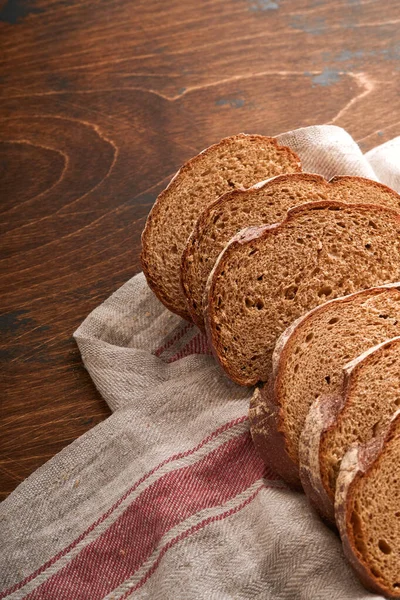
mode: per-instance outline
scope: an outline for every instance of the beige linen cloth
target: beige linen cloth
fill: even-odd
[[[74,334],[88,372],[114,414],[70,445],[21,484],[0,506],[0,597],[10,599],[83,600],[134,598],[157,600],[241,599],[358,600],[379,597],[364,590],[346,564],[338,537],[320,522],[301,493],[292,492],[259,460],[251,441],[247,416],[250,390],[231,383],[212,359],[204,337],[192,326],[166,310],[147,287],[143,274],[136,275],[91,313]],[[334,126],[317,126],[283,134],[277,139],[299,153],[306,171],[319,173],[328,178],[337,175],[357,175],[377,179],[400,191],[400,137],[364,155],[346,131]]]

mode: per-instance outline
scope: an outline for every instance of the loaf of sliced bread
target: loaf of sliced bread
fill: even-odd
[[[301,168],[299,158],[288,148],[279,146],[275,139],[256,135],[239,134],[225,139],[207,149],[189,161],[179,170],[166,189],[160,194],[149,215],[142,237],[142,251],[141,255],[142,267],[150,287],[167,308],[185,318],[190,319],[180,281],[180,272],[181,256],[188,238],[200,213],[206,206],[228,190],[250,186],[257,182],[282,173],[299,172]]]
[[[337,478],[342,458],[353,443],[365,443],[386,429],[394,412],[400,408],[400,336],[371,348],[344,366],[341,378],[343,382],[342,387],[337,396],[321,396],[311,407],[301,434],[299,448],[300,474],[303,487],[311,502],[324,518],[334,522],[334,503]],[[387,319],[394,317],[386,313],[381,315]],[[400,334],[400,319],[397,328]],[[400,463],[398,467],[400,473]]]
[[[239,384],[248,385],[267,380],[271,372],[272,352],[278,337],[295,319],[326,300],[381,284],[400,280],[400,215],[391,209],[372,205],[347,204],[330,201],[303,204],[289,210],[284,221],[275,225],[249,228],[236,235],[221,253],[207,282],[206,327],[211,346],[217,359],[230,377]]]
[[[200,215],[183,253],[181,271],[183,290],[187,299],[187,303],[193,322],[204,331],[203,300],[204,292],[208,277],[220,253],[235,234],[245,227],[273,223],[283,220],[288,209],[292,207],[306,202],[324,200],[332,200],[356,203],[372,203],[390,207],[400,211],[400,196],[389,188],[372,180],[355,177],[337,177],[329,183],[321,176],[303,173],[295,173],[276,177],[268,181],[258,184],[247,190],[234,190],[226,193],[215,202],[208,205]]]
[[[368,444],[351,447],[343,458],[337,482],[335,502],[335,513],[337,525],[341,536],[344,552],[353,568],[365,587],[388,598],[400,598],[400,416],[400,410],[392,418],[387,433],[377,438],[373,438]]]
[[[400,282],[383,287],[369,289],[330,301],[312,310],[292,324],[281,336],[277,342],[273,355],[272,374],[269,383],[254,394],[251,403],[250,417],[253,438],[261,455],[292,486],[300,487],[299,468],[299,441],[309,409],[314,401],[323,396],[337,397],[341,392],[344,378],[343,368],[345,364],[373,346],[389,338],[400,336]]]

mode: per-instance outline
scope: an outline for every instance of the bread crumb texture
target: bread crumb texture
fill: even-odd
[[[250,241],[235,241],[227,246],[211,276],[208,286],[208,321],[210,338],[220,362],[230,376],[239,383],[250,385],[267,379],[271,372],[271,360],[273,348],[278,337],[294,320],[314,307],[331,299],[381,284],[400,280],[400,216],[393,211],[379,207],[324,202],[306,204],[291,210],[287,219],[276,228],[262,227],[258,236]]]
[[[257,182],[282,173],[301,171],[299,158],[287,147],[280,147],[274,139],[256,135],[239,134],[225,139],[201,153],[184,165],[164,192],[160,194],[148,218],[142,239],[142,266],[150,286],[160,299],[172,310],[183,316],[189,316],[180,281],[180,270],[181,256],[188,238],[201,211],[210,203],[229,190],[251,186]]]
[[[285,432],[288,453],[295,463],[299,462],[298,454],[299,440],[309,409],[314,401],[323,396],[336,396],[341,395],[344,377],[343,366],[371,347],[383,341],[400,335],[400,283],[398,288],[386,288],[368,290],[328,304],[313,313],[301,323],[288,340],[279,360],[279,383],[276,388],[277,402],[281,408],[282,421]],[[332,450],[329,460],[335,463],[335,473],[338,467],[336,453]],[[328,438],[325,443],[329,445]]]
[[[394,422],[389,436],[385,443],[381,453],[364,475],[356,479],[351,488],[347,514],[347,528],[350,542],[358,558],[370,573],[372,578],[392,597],[400,597],[400,440],[400,415]]]
[[[348,387],[344,399],[345,403],[334,425],[322,437],[320,445],[320,464],[323,483],[325,488],[334,500],[336,483],[342,457],[353,442],[364,443],[380,434],[388,426],[392,414],[400,408],[400,340],[393,340],[385,344],[359,363],[351,374]],[[400,462],[398,466],[400,473]]]
[[[283,220],[288,210],[293,207],[310,201],[333,200],[351,203],[361,202],[381,205],[400,210],[400,196],[388,188],[371,180],[355,177],[340,177],[329,183],[321,176],[304,173],[294,173],[287,175],[281,175],[259,187],[247,190],[236,190],[227,193],[215,202],[208,205],[199,217],[184,253],[182,267],[182,281],[192,319],[200,328],[204,328],[203,307],[203,297],[208,277],[219,255],[231,238],[243,228],[263,224],[272,224]]]

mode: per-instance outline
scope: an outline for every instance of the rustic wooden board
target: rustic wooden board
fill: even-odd
[[[316,0],[169,0],[91,0],[7,0],[0,3],[0,87],[2,94],[0,109],[2,284],[1,310],[3,369],[0,453],[0,488],[3,499],[31,472],[80,435],[108,416],[108,409],[84,369],[71,334],[89,312],[139,269],[140,234],[148,211],[160,191],[183,161],[223,136],[242,131],[274,135],[293,128],[320,123],[333,123],[346,127],[364,151],[400,133],[400,14],[396,1],[343,0],[334,3]]]

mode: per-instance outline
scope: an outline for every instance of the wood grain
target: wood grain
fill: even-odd
[[[1,351],[3,355],[0,456],[0,492],[4,499],[26,476],[72,441],[108,416],[109,411],[85,371],[71,334],[90,311],[139,270],[140,234],[152,202],[182,162],[223,136],[242,131],[274,135],[286,130],[317,123],[334,123],[346,127],[365,150],[400,134],[400,15],[396,1],[343,0],[333,3],[315,0],[195,0],[163,2],[159,0],[53,0],[7,0],[0,4],[0,89],[1,217],[2,248]]]

